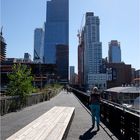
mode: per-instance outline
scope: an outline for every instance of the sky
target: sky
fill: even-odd
[[[104,58],[108,56],[108,43],[112,40],[117,40],[121,43],[122,61],[127,64],[131,64],[133,68],[140,69],[140,9],[140,4],[139,0],[69,0],[69,66],[75,66],[75,70],[77,73],[77,57],[78,39],[77,35],[78,31],[86,23],[84,22],[85,16],[84,18],[86,12],[94,12],[95,16],[99,16],[100,20],[100,40],[102,43],[102,53]],[[34,33],[34,29],[39,27],[43,27],[43,25],[46,19],[46,0],[1,0],[1,20],[0,27],[4,26],[3,27],[3,35],[6,41],[7,45],[6,55],[7,57],[22,58],[24,57],[24,53],[29,52],[33,58]]]

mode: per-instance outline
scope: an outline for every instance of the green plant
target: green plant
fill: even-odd
[[[18,95],[21,97],[19,98],[23,98],[25,97],[29,94],[32,93],[33,89],[32,83],[33,77],[31,75],[31,69],[27,68],[27,66],[26,65],[16,64],[15,65],[14,64],[12,68],[13,72],[10,74],[8,74],[8,77],[10,81],[8,85],[7,94],[13,96]]]
[[[55,90],[62,87],[62,85],[58,84],[47,84],[45,87],[46,90],[49,89]]]
[[[33,88],[32,93],[37,93],[41,91],[39,88]]]

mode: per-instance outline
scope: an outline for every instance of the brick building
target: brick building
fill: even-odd
[[[126,64],[122,63],[108,63],[107,62],[106,67],[110,73],[108,73],[109,78],[110,77],[107,82],[107,88],[115,87],[125,85],[129,85],[131,84],[132,78],[131,65]]]

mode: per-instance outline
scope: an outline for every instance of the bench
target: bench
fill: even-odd
[[[70,126],[70,122],[71,122],[73,117],[75,108],[73,107],[69,107],[55,106],[47,112],[42,115],[38,118],[27,125],[8,138],[6,139],[9,140],[60,140],[65,139],[67,134],[66,134]]]

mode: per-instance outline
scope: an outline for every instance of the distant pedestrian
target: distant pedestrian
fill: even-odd
[[[69,93],[69,87],[70,89],[69,85],[66,85],[67,93]]]
[[[96,119],[97,131],[99,131],[100,127],[99,129],[100,117],[100,94],[97,87],[94,87],[91,92],[91,94],[89,100],[91,110],[92,116],[92,126],[94,129],[95,123],[95,117]]]
[[[63,88],[64,92],[66,89],[66,85],[64,85]]]

